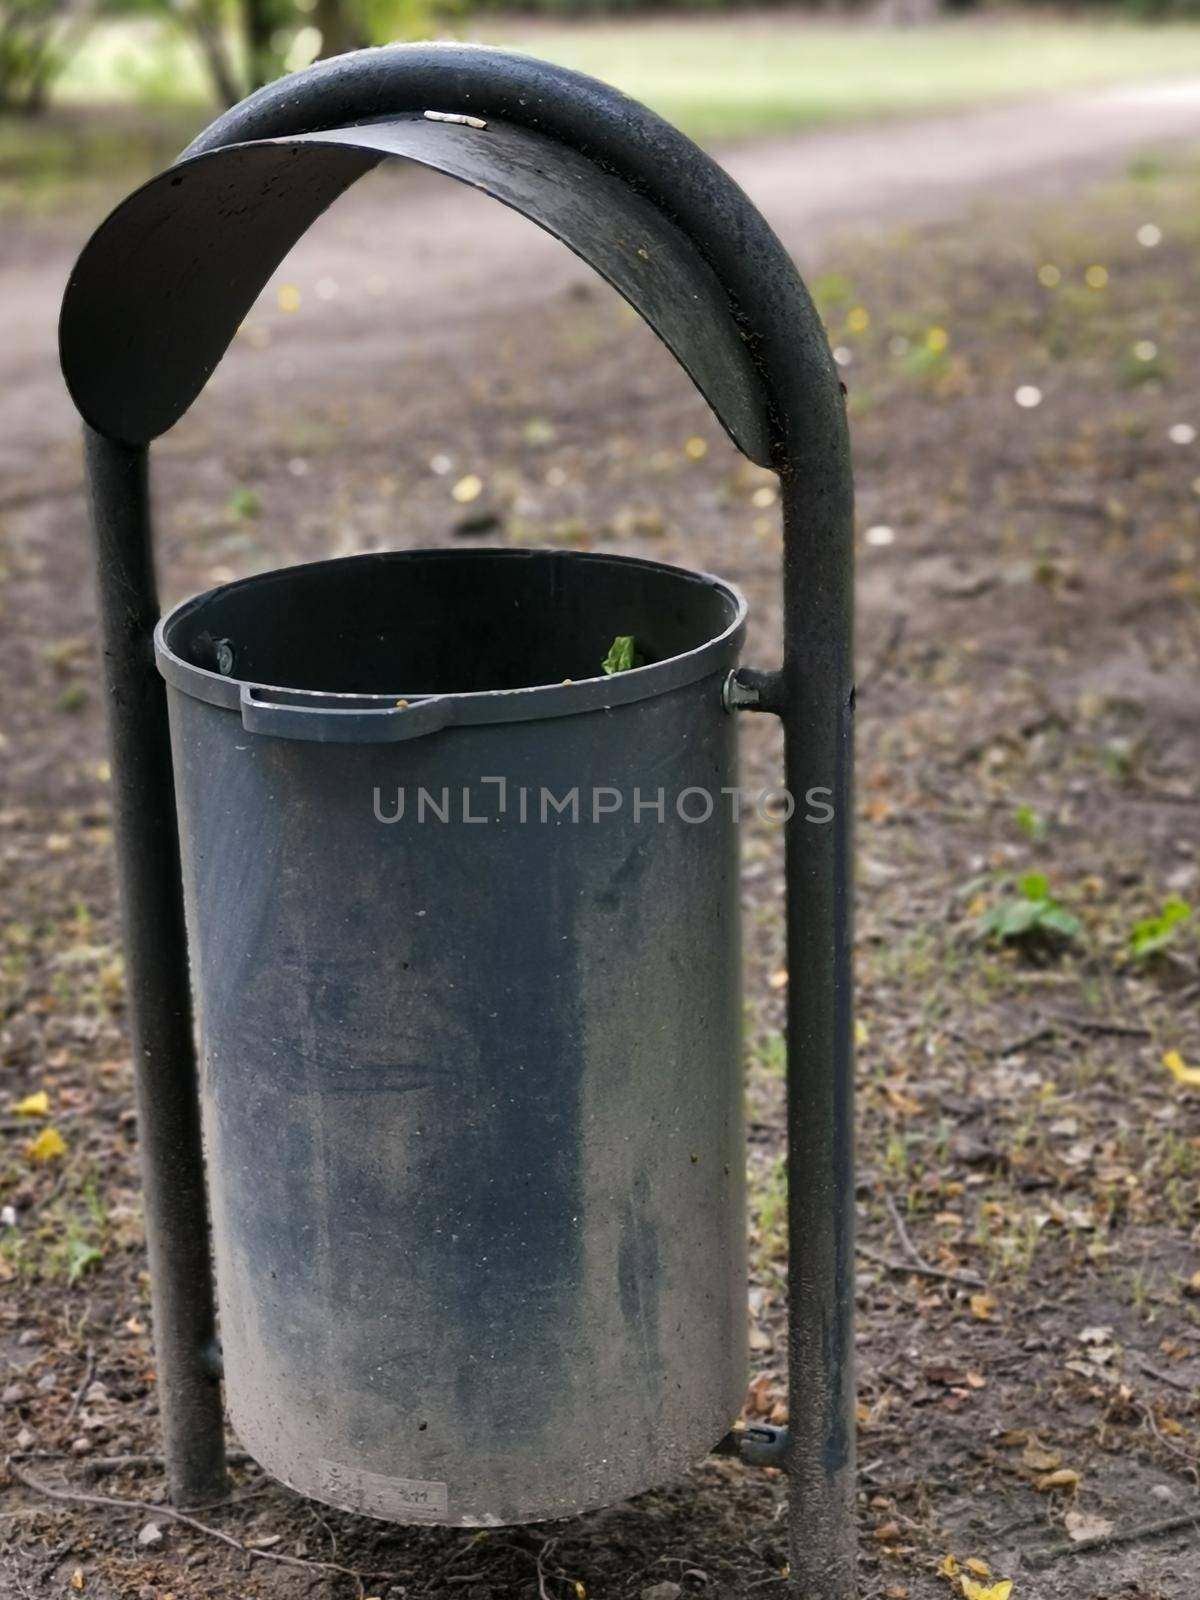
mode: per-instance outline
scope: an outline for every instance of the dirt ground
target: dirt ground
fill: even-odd
[[[968,219],[827,244],[813,282],[849,385],[860,487],[859,892],[859,1325],[861,1593],[927,1600],[1011,1581],[1014,1600],[1190,1598],[1200,1578],[1200,1187],[1200,1047],[1197,916],[1172,923],[1163,906],[1200,894],[1200,387],[1200,162],[1143,158],[1126,177],[1068,202],[995,204]],[[0,520],[0,672],[2,676],[0,1107],[0,1418],[10,1465],[0,1501],[0,1594],[117,1600],[277,1600],[295,1595],[580,1600],[783,1597],[786,1487],[777,1474],[710,1460],[679,1485],[568,1524],[470,1533],[393,1529],[304,1502],[241,1463],[232,1503],[203,1513],[209,1532],[169,1521],[158,1467],[111,1465],[155,1450],[155,1398],[109,855],[109,811],[77,453],[66,408],[10,368]],[[750,663],[778,660],[780,544],[772,479],[742,462],[654,338],[580,267],[547,284],[546,300],[473,311],[467,290],[454,328],[401,344],[380,317],[404,291],[402,261],[386,252],[376,272],[343,282],[297,257],[284,290],[253,313],[210,392],[158,450],[155,480],[166,599],[290,559],[415,543],[561,544],[650,555],[731,576],[751,599]],[[757,820],[746,829],[747,1053],[754,1252],[750,1416],[783,1421],[782,927],[779,833]],[[987,916],[1033,894],[1078,923],[1006,941],[985,932]],[[60,275],[73,219],[54,217],[20,232],[21,258]],[[746,786],[778,774],[779,740],[765,719],[744,719]],[[137,1503],[134,1510],[46,1499],[28,1481]],[[368,196],[344,249],[373,237]],[[16,1107],[45,1089],[46,1114]]]

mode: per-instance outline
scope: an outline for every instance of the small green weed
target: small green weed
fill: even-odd
[[[1159,913],[1142,919],[1135,924],[1129,936],[1131,950],[1135,959],[1144,960],[1161,953],[1176,937],[1179,929],[1191,916],[1191,906],[1178,895],[1170,895],[1163,903]]]
[[[987,912],[980,922],[981,932],[999,942],[1024,943],[1051,940],[1072,940],[1081,932],[1080,921],[1050,895],[1047,877],[1041,873],[1032,873],[1022,878],[1019,883],[1019,897],[1004,901]]]

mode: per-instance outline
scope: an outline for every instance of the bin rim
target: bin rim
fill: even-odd
[[[522,549],[421,547],[401,550],[362,553],[271,569],[198,593],[174,607],[158,621],[154,634],[155,661],[162,677],[173,689],[213,706],[240,712],[247,731],[325,742],[357,743],[397,741],[455,726],[522,722],[612,709],[659,696],[736,667],[745,635],[748,605],[739,588],[715,575],[658,561],[601,552],[567,551],[537,547]],[[218,593],[283,581],[299,570],[314,575],[351,563],[402,564],[410,561],[480,559],[517,562],[549,557],[558,562],[602,564],[653,571],[720,593],[728,602],[731,617],[724,628],[698,646],[664,660],[616,674],[505,689],[450,692],[400,690],[377,694],[302,689],[221,674],[186,661],[168,643],[168,632]]]

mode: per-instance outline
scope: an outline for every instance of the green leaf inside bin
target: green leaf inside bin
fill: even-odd
[[[642,664],[642,659],[637,655],[635,637],[628,635],[617,635],[614,640],[602,665],[606,675],[613,675],[631,670]]]

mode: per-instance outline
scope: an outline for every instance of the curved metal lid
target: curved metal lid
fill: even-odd
[[[422,112],[405,112],[368,122],[226,145],[186,157],[132,194],[97,230],[79,258],[65,293],[60,326],[61,363],[74,402],[92,429],[128,444],[145,444],[171,427],[199,395],[250,307],[277,265],[321,213],[357,179],[389,156],[405,158],[482,189],[560,239],[620,292],[672,350],[740,449],[758,463],[770,462],[768,411],[764,386],[725,287],[687,234],[659,207],[621,177],[546,133],[504,121],[440,113],[435,121]]]

